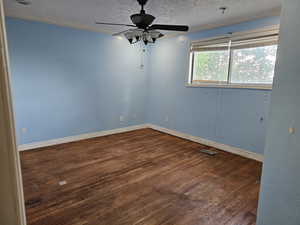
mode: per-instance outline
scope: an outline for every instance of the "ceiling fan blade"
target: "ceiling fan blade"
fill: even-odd
[[[159,24],[155,24],[151,26],[150,25],[149,30],[162,30],[175,31],[179,31],[186,32],[190,29],[189,28],[188,26],[180,25],[167,25]]]
[[[138,33],[142,33],[144,31],[141,29],[129,29],[127,30],[126,30],[119,32],[113,34],[112,36],[118,36],[128,32]]]
[[[135,25],[125,24],[113,23],[109,23],[97,22],[96,20],[95,24],[104,25],[120,26],[137,27]]]
[[[112,36],[117,36],[122,35],[122,34],[127,32],[132,30],[130,29],[123,31],[112,34]]]

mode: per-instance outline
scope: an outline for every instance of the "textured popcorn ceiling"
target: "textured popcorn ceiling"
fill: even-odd
[[[268,16],[279,15],[280,10],[281,0],[149,0],[145,10],[156,17],[155,23],[178,24],[186,24],[190,26],[192,31],[216,27],[250,20]],[[15,0],[4,0],[6,15],[21,18],[47,22],[110,33],[122,31],[124,27],[113,27],[93,24],[95,20],[103,22],[126,23],[131,23],[129,16],[134,13],[138,12],[140,8],[136,0],[29,0],[33,3],[29,6],[24,6],[16,3]],[[226,5],[228,9],[223,15],[219,9],[219,8]]]

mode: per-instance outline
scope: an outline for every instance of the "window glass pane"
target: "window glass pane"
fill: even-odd
[[[220,81],[222,82],[226,82],[228,77],[228,66],[229,54],[228,50],[218,50],[216,51],[207,51],[195,52],[194,55],[193,77],[193,82],[201,81],[211,81],[216,82]]]
[[[231,83],[237,83],[260,84],[272,84],[273,80],[275,64],[276,59],[277,45],[273,45],[271,46],[266,46],[250,48],[240,49],[236,49],[232,50],[232,54]]]

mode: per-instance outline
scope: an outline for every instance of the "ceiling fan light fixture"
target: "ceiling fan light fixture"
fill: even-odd
[[[133,40],[134,36],[133,37],[132,31],[127,31],[129,32],[124,33],[124,37],[125,36],[127,40]]]
[[[140,41],[143,41],[145,45],[148,45],[150,43],[155,43],[157,39],[158,39],[164,36],[163,34],[162,34],[158,31],[154,30],[148,31],[144,31],[140,29],[131,29],[122,33],[127,40],[128,40],[130,44],[134,44]]]
[[[133,40],[134,39],[130,38],[128,40],[130,44],[133,44]]]

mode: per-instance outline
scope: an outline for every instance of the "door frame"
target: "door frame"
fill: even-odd
[[[0,169],[1,167],[0,176],[1,183],[0,192],[0,198],[1,202],[0,213],[0,224],[4,223],[7,225],[26,225],[26,220],[22,178],[19,153],[17,149],[14,118],[10,81],[9,61],[6,34],[4,9],[3,4],[3,0],[0,0],[0,52],[1,50],[0,59]]]

